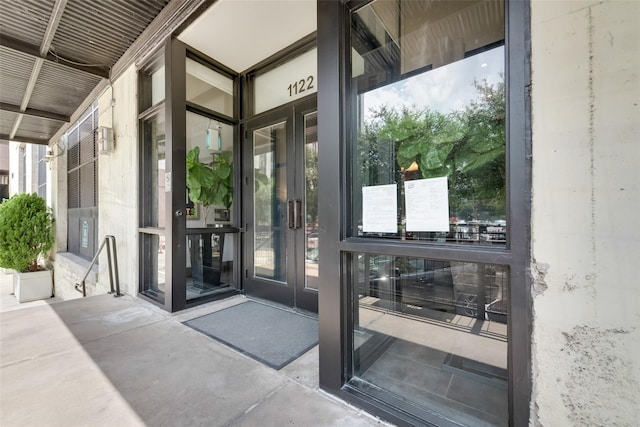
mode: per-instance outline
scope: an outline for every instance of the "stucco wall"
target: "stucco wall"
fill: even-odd
[[[99,171],[98,192],[99,223],[98,232],[101,240],[106,235],[112,235],[116,237],[120,284],[122,291],[133,296],[137,293],[138,273],[138,144],[137,109],[137,74],[135,66],[131,66],[99,99],[99,126],[113,127],[115,139],[115,149],[111,154],[99,154]],[[108,267],[106,251],[100,257],[99,288],[108,290],[109,284]]]
[[[637,425],[640,412],[640,277],[637,269],[640,261],[640,92],[640,1],[532,1],[532,117],[533,173],[532,240],[533,270],[536,275],[534,287],[532,425],[626,426]]]

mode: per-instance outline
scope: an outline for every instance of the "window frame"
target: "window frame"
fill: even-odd
[[[319,249],[322,260],[320,275],[326,283],[336,283],[320,292],[320,387],[398,424],[409,424],[418,421],[400,402],[389,404],[382,403],[346,385],[352,375],[351,360],[354,296],[354,286],[350,282],[350,254],[365,253],[504,265],[509,267],[510,294],[508,326],[509,336],[508,364],[509,368],[509,425],[523,425],[529,422],[531,387],[531,352],[532,308],[530,262],[531,127],[530,120],[530,1],[505,0],[505,56],[506,142],[506,202],[508,231],[506,247],[447,245],[432,243],[413,244],[369,237],[349,237],[351,179],[349,172],[351,135],[350,119],[353,95],[350,83],[350,41],[351,15],[370,0],[342,0],[338,2],[318,1],[318,84],[323,88],[318,94],[319,138],[325,142],[320,148],[319,171],[319,197],[325,201],[320,207],[320,217],[323,224],[322,239],[327,243]],[[336,164],[340,165],[339,174],[335,173]]]

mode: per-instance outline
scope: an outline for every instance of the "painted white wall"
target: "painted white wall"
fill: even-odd
[[[98,202],[99,216],[98,236],[101,240],[106,235],[112,235],[116,237],[120,284],[122,291],[131,295],[137,295],[138,273],[138,135],[137,114],[138,110],[137,85],[137,69],[132,65],[99,99],[99,126],[111,127],[114,131],[115,149],[111,154],[99,154]],[[99,279],[99,288],[105,291],[109,289],[109,281],[106,249],[100,257]]]
[[[26,144],[19,143],[12,141],[9,144],[9,171],[10,175],[9,182],[9,189],[10,197],[20,192],[21,185],[22,179],[23,181],[22,173],[20,157],[21,157],[20,148]]]
[[[640,1],[532,1],[532,124],[533,146],[532,267],[534,274],[533,370],[532,425],[635,425],[640,414],[640,283],[637,270],[640,250],[640,111]]]

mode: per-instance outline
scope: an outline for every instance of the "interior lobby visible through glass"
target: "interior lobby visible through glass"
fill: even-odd
[[[185,245],[187,250],[186,263],[186,298],[188,302],[227,290],[235,286],[233,272],[236,235],[226,231],[233,223],[235,205],[231,203],[229,207],[219,204],[204,206],[191,200],[189,191],[187,191],[186,207],[187,233]],[[234,126],[187,110],[186,115],[187,183],[191,180],[206,179],[215,181],[216,185],[209,191],[226,191],[233,195],[233,173],[231,168],[224,179],[220,174],[220,164],[230,162],[233,167],[234,149]],[[204,169],[195,170],[193,165],[197,162],[196,167],[211,168],[216,171],[210,176],[197,174]]]
[[[423,254],[432,244],[506,246],[507,230],[505,187],[505,94],[504,3],[500,1],[377,1],[369,3],[352,14],[351,27],[353,127],[351,131],[351,236],[424,242]],[[349,385],[381,401],[388,401],[427,421],[434,412],[464,425],[508,425],[508,344],[509,268],[502,265],[360,252],[350,254],[350,279],[353,295],[352,376]]]

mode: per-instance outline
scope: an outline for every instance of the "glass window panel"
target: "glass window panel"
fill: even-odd
[[[164,304],[165,290],[165,263],[166,259],[165,254],[166,249],[165,236],[161,235],[148,234],[140,233],[141,245],[141,285],[141,289],[143,294]]]
[[[254,131],[253,137],[254,175],[255,189],[253,197],[255,230],[254,235],[254,276],[261,278],[283,282],[287,281],[287,246],[286,242],[287,224],[287,189],[286,122],[265,127]]]
[[[275,68],[257,76],[254,81],[254,113],[258,114],[271,109],[300,99],[317,92],[317,49],[314,48]]]
[[[504,245],[506,241],[505,179],[504,2],[491,0],[458,2],[426,1],[398,2],[375,1],[357,11],[352,18],[352,80],[355,96],[354,105],[357,128],[353,129],[352,161],[352,222],[351,235],[470,244]],[[377,206],[363,203],[363,188],[381,185],[395,185],[397,194],[396,226],[376,229],[363,228],[363,209],[375,213]],[[435,178],[447,178],[442,199],[434,199],[433,181],[422,181],[406,188],[413,180],[431,180]]]
[[[193,103],[204,107],[210,110],[218,112],[230,117],[234,117],[233,99],[233,80],[192,59],[187,58],[186,63],[186,100]]]
[[[234,154],[234,131],[235,127],[191,112],[186,112],[186,136],[187,154],[197,147],[199,152],[198,158],[200,162],[213,168],[216,172],[221,163],[233,162]],[[231,225],[233,221],[233,211],[234,207],[233,200],[234,189],[233,184],[234,180],[233,167],[226,178],[221,178],[218,182],[219,190],[216,186],[216,191],[221,191],[231,195],[229,209],[222,203],[214,203],[207,208],[193,202],[189,197],[187,203],[188,208],[187,227],[194,228],[203,227],[209,224],[222,225]]]
[[[143,173],[140,175],[143,182],[142,200],[140,205],[142,213],[141,226],[146,227],[165,228],[165,179],[166,163],[164,113],[158,115],[143,122],[144,130],[144,138],[142,152]]]
[[[165,99],[165,69],[164,65],[163,65],[151,74],[151,105],[155,105]]]
[[[351,384],[374,395],[382,391],[410,404],[437,412],[468,425],[508,425],[507,358],[508,339],[507,326],[509,292],[508,267],[500,265],[388,256],[361,253],[352,255],[352,274],[356,286],[353,338],[353,376]]]
[[[318,153],[317,126],[317,111],[304,116],[304,153],[305,175],[305,255],[305,287],[312,289],[318,290],[319,284],[319,270],[318,259],[319,245],[318,222],[318,175],[317,171]]]
[[[155,105],[162,103],[165,98],[165,68],[162,64],[162,58],[157,58],[154,62],[140,71],[139,87],[140,101],[140,110],[141,112]]]
[[[186,238],[187,256],[186,300],[190,301],[224,291],[229,289],[233,281],[234,238],[235,234],[217,233],[213,231],[199,234],[188,234]]]

